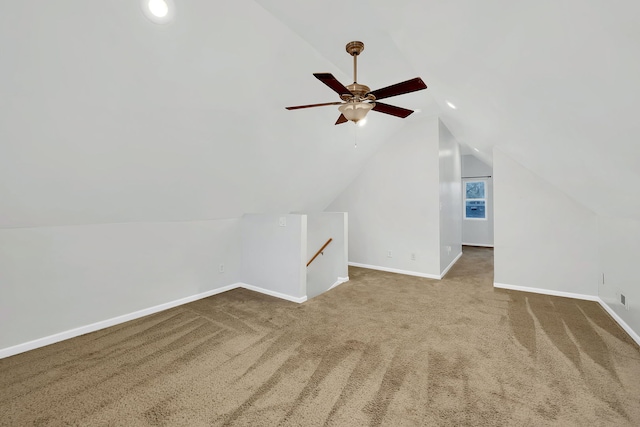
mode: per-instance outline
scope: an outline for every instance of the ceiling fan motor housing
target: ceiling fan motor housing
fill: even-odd
[[[350,94],[345,94],[341,95],[341,98],[346,101],[353,100],[351,99],[357,98],[357,100],[374,100],[375,96],[369,94],[370,90],[368,86],[358,83],[354,83],[349,85],[345,86],[350,92]]]

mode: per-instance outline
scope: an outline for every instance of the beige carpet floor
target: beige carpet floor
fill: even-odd
[[[350,268],[350,281],[301,305],[239,289],[23,354],[0,360],[0,426],[56,425],[181,426],[237,425],[242,426],[436,426],[440,425],[577,426],[640,426],[640,349],[597,303],[496,289],[492,288],[493,250],[465,247],[463,256],[442,282],[358,268]]]

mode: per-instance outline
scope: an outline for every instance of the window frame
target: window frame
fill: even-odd
[[[480,178],[468,178],[463,180],[463,198],[462,202],[463,214],[463,220],[476,221],[487,221],[489,217],[488,207],[488,180]],[[484,201],[484,218],[467,217],[467,200],[472,201]],[[484,198],[467,198],[467,183],[479,183],[481,182],[483,183],[484,191]]]

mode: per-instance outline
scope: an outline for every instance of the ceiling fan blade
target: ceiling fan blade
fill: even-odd
[[[331,102],[327,103],[323,103],[315,104],[304,105],[298,106],[286,107],[287,110],[291,110],[309,108],[322,106],[335,105],[339,105],[344,103],[342,102]]]
[[[335,124],[336,125],[348,122],[348,119],[343,115],[345,114],[341,114],[337,120]]]
[[[334,91],[340,95],[347,94],[352,95],[352,93],[343,85],[330,73],[314,73],[314,76],[317,78]]]
[[[416,78],[399,83],[383,88],[372,91],[370,94],[374,95],[376,99],[382,99],[412,92],[428,88],[421,78],[417,77]]]
[[[402,118],[405,118],[415,111],[411,110],[391,105],[378,102],[377,101],[372,109],[375,111],[387,114]]]

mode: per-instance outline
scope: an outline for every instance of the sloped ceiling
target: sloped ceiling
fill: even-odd
[[[429,87],[429,96],[415,96],[397,99],[429,114],[437,113],[460,142],[479,151],[473,153],[489,163],[495,145],[596,213],[607,216],[640,217],[640,193],[632,189],[640,177],[640,121],[636,117],[640,110],[640,28],[637,24],[640,3],[631,1],[610,2],[587,0],[518,2],[461,0],[455,1],[329,1],[311,5],[295,1],[258,0],[271,12],[334,63],[339,64],[343,41],[360,37],[368,46],[361,59],[372,81],[381,82],[411,74],[421,75]],[[455,105],[455,110],[448,106],[447,101]]]
[[[640,217],[640,198],[632,185],[640,178],[637,112],[640,108],[639,58],[640,34],[636,21],[640,6],[631,1],[510,2],[506,1],[340,1],[304,2],[288,0],[221,2],[176,0],[176,20],[164,26],[150,23],[141,12],[140,1],[97,2],[24,0],[5,4],[0,19],[0,97],[0,227],[79,224],[109,222],[187,220],[237,217],[244,213],[324,209],[355,176],[368,158],[402,128],[403,120],[373,112],[362,129],[349,123],[334,127],[338,113],[335,106],[287,112],[285,106],[338,100],[335,94],[311,76],[315,72],[331,72],[346,85],[352,81],[352,61],[343,47],[350,40],[362,40],[367,47],[359,59],[359,81],[374,89],[421,75],[429,90],[387,99],[389,103],[421,111],[404,120],[418,121],[437,113],[461,143],[479,150],[478,156],[489,162],[494,145],[577,200],[602,215]]]

